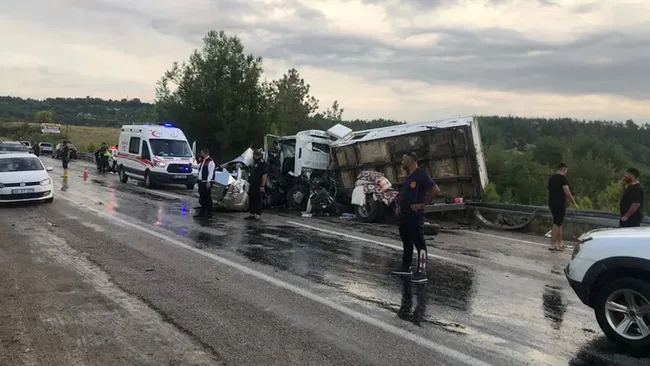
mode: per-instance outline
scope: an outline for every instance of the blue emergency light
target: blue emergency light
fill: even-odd
[[[174,127],[174,125],[170,123],[164,123],[163,126],[166,127]]]

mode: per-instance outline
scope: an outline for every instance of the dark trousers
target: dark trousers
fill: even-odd
[[[403,244],[403,253],[402,264],[404,268],[408,268],[411,266],[414,247],[416,248],[418,256],[417,268],[416,272],[420,273],[426,271],[427,251],[423,228],[423,221],[418,219],[410,220],[400,219],[399,233]]]
[[[62,162],[63,169],[68,169],[68,166],[69,160],[65,158],[64,159],[63,157]]]
[[[262,195],[260,191],[260,186],[250,186],[249,191],[249,210],[250,214],[254,214],[261,215],[262,213]]]
[[[213,202],[211,194],[211,185],[206,182],[198,182],[199,199],[200,209],[199,215],[206,215],[211,216],[212,212]]]

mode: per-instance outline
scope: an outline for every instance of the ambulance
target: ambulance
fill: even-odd
[[[182,131],[169,123],[159,125],[128,125],[122,126],[118,144],[116,157],[118,173],[122,183],[126,183],[129,178],[143,182],[145,188],[151,188],[159,184],[173,184],[184,185],[189,189],[193,189],[198,177],[197,164],[195,158],[195,143],[192,148]]]

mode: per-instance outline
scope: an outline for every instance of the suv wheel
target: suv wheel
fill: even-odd
[[[600,327],[610,340],[622,346],[630,348],[641,348],[650,346],[650,283],[634,278],[620,278],[604,284],[598,292],[594,304],[595,314]]]

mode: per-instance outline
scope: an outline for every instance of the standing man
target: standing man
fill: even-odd
[[[64,173],[63,175],[66,179],[68,176],[68,165],[70,158],[70,149],[68,145],[68,141],[64,141],[63,143],[62,154],[62,162]]]
[[[212,217],[212,213],[213,203],[211,194],[211,190],[214,180],[215,164],[211,158],[209,150],[205,147],[201,152],[202,161],[198,168],[199,179],[198,184],[200,211],[195,217]]]
[[[251,173],[249,177],[249,209],[250,215],[245,219],[252,220],[258,220],[261,218],[262,208],[262,195],[265,191],[265,187],[267,182],[267,177],[266,164],[262,159],[262,154],[259,150],[255,150],[253,154],[254,162]]]
[[[640,171],[635,168],[628,168],[623,177],[623,181],[626,186],[619,206],[621,218],[619,224],[620,227],[636,227],[640,226],[644,216],[644,201],[645,199],[643,187],[639,181]]]
[[[566,176],[569,167],[564,163],[559,163],[556,174],[550,177],[547,184],[548,196],[548,206],[553,218],[553,225],[551,233],[551,245],[548,250],[555,251],[562,251],[564,248],[562,241],[563,236],[562,227],[566,212],[566,206],[567,198],[576,208],[578,207],[572,194],[569,187],[569,182]]]
[[[33,146],[33,152],[35,156],[40,157],[40,146],[38,142],[34,142],[36,143]]]
[[[422,283],[427,281],[426,273],[427,251],[423,228],[424,222],[424,207],[439,193],[440,189],[428,174],[418,166],[416,152],[407,152],[403,157],[402,164],[407,173],[407,177],[402,185],[398,199],[396,211],[399,217],[399,231],[403,246],[402,266],[391,272],[396,275],[412,275],[411,282]],[[417,250],[417,263],[416,272],[412,274],[411,267],[414,245]]]

